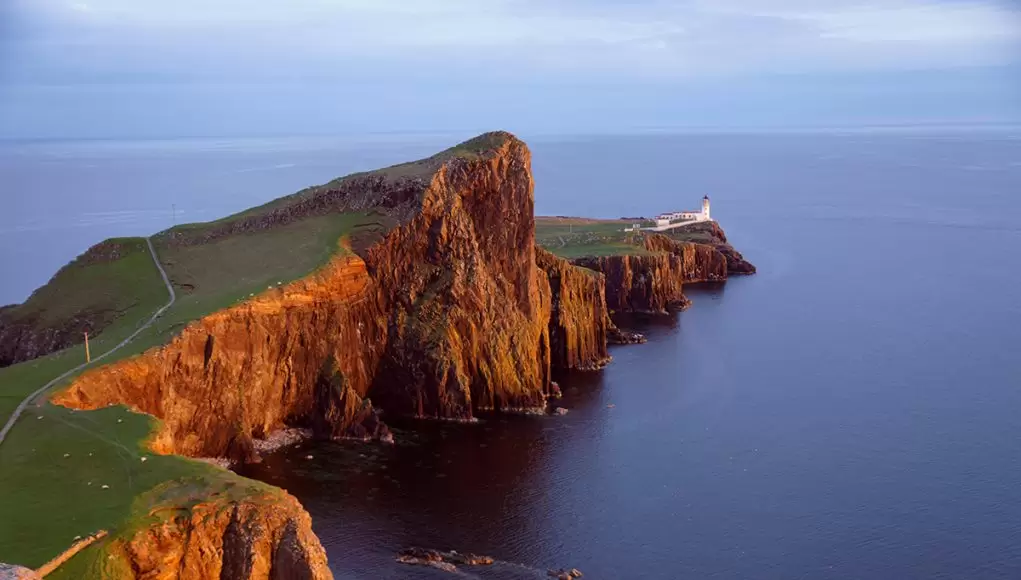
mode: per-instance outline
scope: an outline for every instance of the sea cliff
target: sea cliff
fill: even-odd
[[[166,344],[128,359],[85,372],[52,399],[56,404],[86,410],[121,404],[161,419],[147,444],[157,453],[256,461],[258,442],[283,429],[303,428],[320,438],[392,439],[382,419],[392,415],[473,422],[480,412],[540,412],[554,393],[553,372],[600,369],[610,361],[607,343],[638,343],[643,337],[619,330],[609,318],[613,311],[663,312],[687,306],[683,284],[698,281],[719,281],[745,267],[732,260],[722,230],[707,231],[712,243],[684,243],[661,236],[646,236],[640,254],[564,259],[536,246],[531,156],[526,145],[508,133],[491,133],[461,145],[450,154],[332,182],[198,229],[175,229],[158,237],[163,247],[182,247],[264,231],[332,213],[367,212],[378,217],[379,228],[342,237],[331,260],[310,275],[270,288],[187,324]],[[278,500],[258,495],[231,500],[211,498],[181,506],[165,502],[167,517],[151,518],[131,536],[120,535],[110,550],[140,578],[329,578],[321,548],[311,531],[307,515],[290,495]]]
[[[600,272],[574,265],[541,248],[536,248],[536,262],[547,275],[552,293],[552,310],[549,322],[552,367],[565,370],[594,370],[604,367],[611,360],[607,348],[609,335],[615,328],[610,320],[606,299],[606,278]]]
[[[550,388],[550,320],[552,299],[549,281],[535,263],[532,182],[528,147],[508,134],[488,135],[489,148],[468,158],[455,156],[439,165],[426,181],[402,177],[374,185],[375,198],[364,197],[364,190],[326,189],[246,223],[224,225],[231,234],[281,223],[303,213],[369,205],[386,210],[399,224],[378,239],[354,244],[357,251],[344,251],[312,276],[272,290],[190,324],[168,345],[82,375],[54,399],[58,404],[86,410],[121,403],[162,419],[162,428],[151,444],[157,452],[247,459],[254,440],[284,427],[329,423],[332,434],[361,433],[360,416],[370,400],[392,414],[471,421],[478,410],[542,409]],[[316,392],[322,376],[342,393],[327,410],[316,403],[332,399]]]
[[[194,502],[183,502],[173,496],[174,485],[154,491],[142,498],[143,502],[155,495],[168,494],[149,509],[143,521],[147,524],[112,540],[106,551],[107,557],[95,563],[92,572],[101,577],[149,580],[208,579],[219,578],[235,580],[329,580],[333,578],[328,566],[325,552],[311,528],[311,519],[294,497],[282,492],[256,493],[240,499],[211,498]]]

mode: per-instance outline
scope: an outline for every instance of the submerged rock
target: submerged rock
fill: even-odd
[[[642,334],[636,332],[626,331],[614,326],[613,326],[608,333],[607,337],[609,344],[620,345],[624,345],[643,344],[647,342],[647,338]]]
[[[488,556],[479,555],[470,553],[462,553],[455,551],[443,551],[413,547],[399,551],[395,561],[406,564],[432,567],[449,572],[457,572],[457,566],[488,566],[494,564],[494,559]]]

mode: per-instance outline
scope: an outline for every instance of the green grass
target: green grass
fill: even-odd
[[[132,413],[120,406],[89,412],[78,412],[48,404],[41,408],[32,408],[0,448],[0,520],[0,561],[38,567],[71,545],[75,536],[83,536],[105,528],[113,534],[126,529],[125,522],[130,521],[135,498],[166,481],[190,478],[194,483],[214,491],[227,484],[237,485],[250,483],[211,465],[175,456],[158,456],[144,449],[143,441],[155,426],[154,419]],[[99,551],[90,547],[93,556]]]
[[[235,304],[272,287],[304,277],[326,264],[331,257],[342,250],[339,243],[342,237],[380,226],[376,217],[367,214],[352,213],[319,216],[256,233],[231,236],[205,244],[177,246],[169,245],[163,235],[155,238],[157,252],[178,294],[177,303],[158,323],[161,328],[173,327]]]
[[[547,250],[565,259],[572,259],[590,256],[598,257],[616,255],[650,255],[653,254],[644,248],[642,235],[623,232],[624,228],[636,223],[632,220],[605,220],[564,217],[536,217],[536,242]],[[703,225],[681,228],[660,233],[680,242],[714,243],[715,239],[705,230]],[[651,226],[652,222],[639,222],[644,227]]]
[[[165,289],[154,267],[144,238],[121,238],[108,240],[96,246],[60,270],[49,283],[36,290],[25,303],[5,311],[4,317],[12,321],[32,320],[39,326],[54,326],[70,318],[90,313],[100,318],[111,320],[120,317],[128,317],[138,311],[147,310],[165,298]],[[112,260],[92,260],[89,255],[101,248],[112,248],[118,257]]]
[[[647,255],[651,254],[641,244],[641,237],[622,231],[633,223],[629,221],[613,220],[595,220],[579,218],[547,217],[537,217],[536,222],[536,243],[562,258],[572,259],[587,256],[632,255]]]

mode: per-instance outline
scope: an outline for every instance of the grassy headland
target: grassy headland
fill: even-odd
[[[144,441],[155,428],[155,420],[118,406],[85,413],[47,404],[27,409],[0,449],[0,561],[37,567],[68,547],[75,538],[106,528],[112,535],[72,559],[53,576],[61,578],[105,577],[102,546],[140,525],[148,513],[139,497],[167,481],[200,499],[229,489],[243,493],[273,489],[202,462],[179,457],[152,455]],[[190,322],[240,302],[263,291],[309,275],[344,250],[342,238],[376,236],[393,223],[372,211],[331,213],[300,218],[281,225],[227,235],[207,235],[237,216],[205,224],[181,225],[153,236],[154,247],[178,294],[177,302],[131,343],[101,363],[106,365],[168,342]],[[114,244],[125,249],[115,261],[88,264],[80,259],[65,268],[23,306],[49,317],[74,316],[79,309],[102,303],[120,314],[90,342],[93,357],[109,349],[132,333],[167,301],[167,293],[143,238],[107,241],[97,247]],[[0,370],[0,420],[5,420],[26,395],[84,360],[83,344]],[[84,299],[60,300],[76,295]]]

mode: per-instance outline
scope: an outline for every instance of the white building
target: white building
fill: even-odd
[[[688,222],[693,221],[698,222],[711,221],[710,212],[710,200],[708,196],[704,196],[701,211],[679,211],[666,213],[656,216],[655,220],[656,228],[664,228],[673,225],[678,225],[674,222]]]

